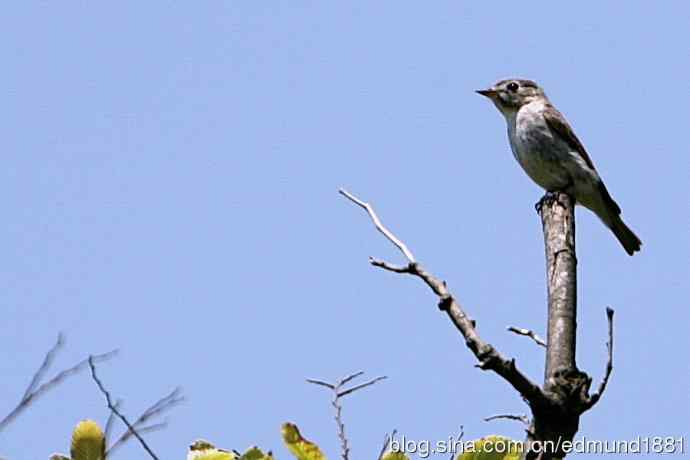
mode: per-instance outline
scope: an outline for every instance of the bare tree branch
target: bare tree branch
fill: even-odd
[[[310,383],[323,386],[328,388],[332,390],[335,388],[335,385],[329,383],[314,379],[306,379],[307,382]]]
[[[140,434],[148,433],[161,430],[167,427],[169,421],[165,420],[159,423],[147,426],[135,427],[136,431]],[[109,447],[106,453],[106,457],[109,457],[115,451],[124,445],[132,436],[130,431],[127,431],[118,440]]]
[[[412,253],[405,244],[401,241],[383,225],[375,212],[371,206],[357,198],[344,189],[340,189],[339,193],[366,210],[377,229],[399,249],[405,256],[410,263],[414,263],[415,259]]]
[[[337,394],[337,397],[340,398],[359,390],[372,385],[378,382],[387,378],[387,376],[380,376],[369,381],[348,389],[341,392]]]
[[[579,370],[576,363],[577,315],[577,268],[575,228],[575,198],[563,192],[547,192],[537,206],[542,223],[546,261],[548,308],[546,360],[543,389],[550,402],[549,406],[532,408],[533,418],[527,431],[526,450],[526,460],[549,460],[564,457],[563,442],[572,440],[579,429],[581,414],[586,410],[590,400],[589,391],[591,379],[586,373]],[[547,452],[537,449],[552,441],[557,448]]]
[[[8,426],[16,417],[30,406],[34,402],[46,393],[61,383],[67,378],[77,374],[86,368],[88,364],[88,359],[83,360],[75,365],[58,373],[55,377],[44,383],[39,385],[40,382],[52,363],[58,350],[59,350],[64,342],[63,336],[59,335],[56,343],[47,354],[41,366],[32,379],[22,398],[16,407],[6,416],[0,422],[0,432]],[[103,354],[93,356],[94,362],[100,362],[109,360],[117,354],[117,350],[113,350]]]
[[[349,460],[349,443],[345,433],[345,426],[342,420],[342,407],[340,404],[340,398],[354,392],[377,383],[378,381],[388,378],[385,376],[381,376],[359,385],[341,391],[343,386],[365,373],[361,371],[349,375],[341,379],[335,385],[321,380],[311,379],[305,380],[310,383],[328,388],[332,390],[333,396],[331,403],[335,410],[335,419],[338,431],[338,436],[341,442],[341,454],[342,460]]]
[[[552,385],[556,384],[555,375],[577,370],[575,359],[576,351],[576,317],[577,313],[576,296],[576,269],[575,242],[574,199],[565,193],[547,193],[540,201],[540,213],[544,236],[547,273],[548,316],[545,390],[550,391]]]
[[[126,417],[119,412],[115,404],[112,402],[110,394],[105,388],[96,374],[96,370],[93,357],[91,355],[88,359],[88,363],[91,370],[91,374],[98,387],[105,397],[106,398],[107,406],[127,427],[138,440],[142,446],[154,460],[158,460],[158,458],[143,439],[137,432],[130,422],[126,418]]]
[[[507,330],[516,334],[528,337],[532,339],[536,344],[545,348],[547,346],[546,342],[531,330],[509,326]]]
[[[338,385],[342,387],[343,386],[353,380],[359,377],[364,374],[364,371],[360,371],[353,373],[341,379]]]
[[[371,257],[369,257],[369,261],[371,265],[393,272],[398,273],[410,273],[409,266],[399,266],[388,263],[388,262]]]
[[[587,410],[594,406],[600,399],[604,392],[613,369],[613,340],[614,336],[613,325],[614,311],[611,307],[607,307],[606,311],[608,323],[608,338],[607,345],[608,357],[604,377],[596,392],[589,397],[584,410]]]
[[[157,431],[167,426],[167,421],[149,426],[143,426],[151,419],[161,415],[184,401],[184,397],[181,394],[182,390],[179,387],[174,389],[171,393],[162,398],[145,410],[143,414],[137,418],[132,425],[139,434],[147,432]],[[108,448],[107,455],[127,442],[132,437],[133,433],[129,430],[123,433],[117,441]]]
[[[110,410],[108,418],[106,422],[104,430],[104,434],[106,441],[106,445],[108,444],[111,437],[112,431],[113,426],[115,421],[115,413]],[[122,404],[122,400],[118,399],[114,404],[115,408],[119,410]]]
[[[459,458],[459,454],[460,453],[456,452],[455,444],[456,446],[459,441],[461,441],[464,436],[464,426],[462,425],[461,424],[460,429],[458,435],[452,444],[453,444],[453,448],[449,449],[451,450],[449,460],[453,460],[456,456],[456,453]]]
[[[484,418],[484,421],[487,422],[500,419],[505,419],[519,421],[524,424],[529,426],[530,420],[528,416],[526,415],[501,414],[500,414],[499,414]]]
[[[384,455],[388,449],[391,443],[397,432],[398,431],[394,429],[391,434],[386,434],[384,438],[384,442],[379,454],[377,458],[377,460],[381,460]]]
[[[52,364],[58,351],[64,344],[64,337],[61,331],[58,335],[55,345],[47,352],[43,362],[33,377],[22,398],[22,400],[29,398],[31,394],[36,388]]]
[[[505,358],[491,345],[483,341],[477,332],[475,322],[469,318],[447,287],[446,283],[440,280],[428,272],[415,262],[406,246],[386,229],[381,223],[372,206],[364,202],[348,192],[341,189],[340,193],[366,210],[377,228],[396,246],[405,254],[410,263],[405,267],[397,267],[382,261],[371,258],[370,263],[375,266],[398,273],[406,273],[419,277],[439,298],[439,308],[447,313],[452,322],[464,337],[467,345],[479,361],[478,367],[485,370],[492,370],[502,377],[509,383],[532,405],[545,405],[549,402],[540,387],[534,383],[516,367],[514,359],[509,360]]]
[[[342,407],[339,403],[338,397],[336,395],[332,402],[332,404],[335,410],[335,419],[338,429],[338,436],[341,442],[341,456],[343,460],[349,460],[349,453],[350,449],[348,440],[346,436],[344,423],[342,419]]]

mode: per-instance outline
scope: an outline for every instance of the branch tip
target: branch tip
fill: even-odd
[[[494,420],[503,419],[518,421],[522,422],[524,424],[529,426],[530,420],[528,416],[526,415],[501,414],[500,414],[490,416],[483,419],[486,423]]]
[[[538,345],[546,348],[547,344],[544,340],[531,330],[523,328],[519,328],[512,326],[507,326],[507,330],[514,333],[518,335],[525,336],[530,338]]]
[[[354,203],[366,210],[378,231],[383,234],[386,238],[398,248],[408,260],[410,262],[415,262],[415,259],[412,253],[404,243],[400,240],[388,229],[383,225],[378,216],[371,205],[361,200],[344,189],[340,188],[339,193]]]
[[[350,453],[349,442],[345,433],[345,426],[341,416],[342,412],[342,407],[340,403],[340,398],[366,387],[373,385],[379,381],[388,378],[384,376],[377,377],[371,380],[347,389],[341,391],[342,387],[353,380],[363,375],[364,371],[359,371],[346,376],[339,380],[338,383],[330,383],[322,380],[312,379],[306,379],[307,382],[328,388],[333,392],[333,397],[331,404],[335,409],[335,419],[338,431],[338,436],[341,442],[341,456],[342,460],[349,460],[349,451]]]
[[[608,340],[606,344],[607,348],[607,359],[604,376],[596,392],[589,397],[585,402],[582,412],[583,412],[593,407],[600,399],[605,391],[611,374],[613,369],[613,357],[614,335],[614,329],[613,325],[614,311],[611,307],[607,307],[606,310],[608,326]]]

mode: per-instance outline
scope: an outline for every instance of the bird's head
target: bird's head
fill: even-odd
[[[476,92],[490,99],[504,115],[515,112],[525,105],[536,100],[545,98],[544,92],[534,81],[522,79],[506,79],[496,83],[488,89],[478,90]]]

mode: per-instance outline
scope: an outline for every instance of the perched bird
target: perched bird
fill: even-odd
[[[640,250],[641,242],[622,220],[620,208],[610,195],[590,158],[565,118],[551,103],[542,89],[534,81],[521,79],[501,80],[488,89],[475,91],[490,99],[506,119],[509,139],[513,155],[530,178],[548,192],[562,191],[569,194],[580,204],[594,212],[614,234],[629,255]]]

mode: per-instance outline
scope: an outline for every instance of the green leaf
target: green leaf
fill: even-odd
[[[187,460],[237,460],[239,456],[234,452],[217,448],[211,443],[202,439],[198,439],[191,444],[188,451]]]
[[[272,454],[273,453],[269,452],[265,455],[262,450],[255,446],[252,446],[243,454],[239,458],[239,460],[272,460]]]
[[[197,439],[189,448],[187,460],[273,460],[271,451],[266,454],[256,446],[249,447],[241,456],[238,452],[217,448],[211,443],[202,439]]]
[[[317,445],[303,438],[297,426],[291,423],[284,423],[281,430],[283,439],[290,452],[299,460],[326,460],[326,458]]]
[[[77,425],[73,432],[71,447],[71,456],[72,460],[104,460],[105,456],[105,437],[103,432],[98,424],[92,420],[83,420]]]
[[[409,460],[409,458],[403,453],[399,451],[387,451],[381,458],[381,460]]]
[[[503,436],[493,435],[468,443],[463,443],[465,448],[465,452],[457,457],[457,460],[519,460],[521,447],[522,443]]]

